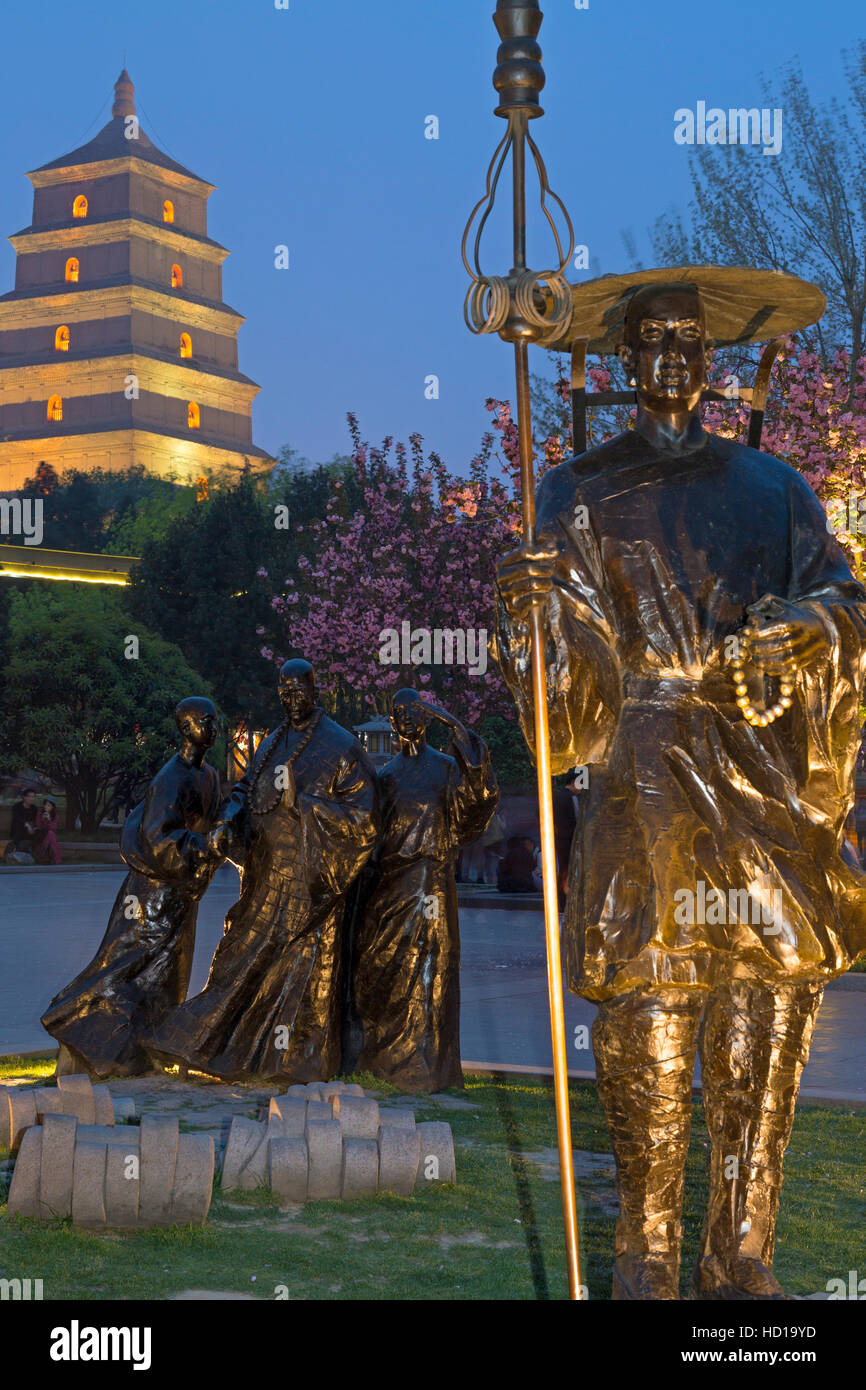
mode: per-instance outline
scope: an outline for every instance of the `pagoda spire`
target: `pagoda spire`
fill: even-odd
[[[115,84],[115,98],[112,108],[112,117],[118,117],[134,116],[136,112],[134,97],[134,87],[125,66]]]

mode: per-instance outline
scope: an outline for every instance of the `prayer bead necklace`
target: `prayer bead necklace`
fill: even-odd
[[[797,672],[793,669],[780,677],[780,692],[778,701],[771,706],[757,707],[752,701],[749,696],[744,667],[747,660],[750,640],[756,630],[750,626],[745,626],[739,635],[740,654],[732,660],[732,674],[737,698],[736,703],[741,710],[744,718],[753,726],[765,727],[773,723],[791,706],[795,680]]]

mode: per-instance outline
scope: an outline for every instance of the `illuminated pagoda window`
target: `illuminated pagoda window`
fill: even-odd
[[[78,219],[83,219],[87,217],[88,211],[88,199],[83,195],[78,195],[73,202],[73,218]]]
[[[63,417],[62,398],[58,395],[54,395],[49,398],[47,406],[47,418],[49,422],[61,422]]]
[[[60,351],[69,351],[70,331],[68,327],[64,325],[57,328],[55,336],[55,350]]]
[[[188,425],[190,429],[196,429],[200,428],[200,410],[198,405],[194,402],[189,402],[188,407]]]
[[[187,359],[192,357],[192,344],[190,335],[186,333],[182,333],[180,337],[180,356]]]
[[[165,223],[173,223],[175,215],[174,205],[171,200],[165,199],[163,206],[163,219]]]
[[[79,262],[77,258],[72,257],[67,260],[65,268],[65,280],[68,282],[78,282],[79,278]]]
[[[183,281],[182,271],[180,265],[174,264],[171,269],[171,284],[172,288],[178,288],[182,287]]]

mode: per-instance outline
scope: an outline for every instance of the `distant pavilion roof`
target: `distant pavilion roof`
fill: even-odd
[[[133,85],[125,68],[115,84],[115,99],[112,109],[112,118],[91,141],[60,157],[42,165],[31,173],[40,173],[54,169],[100,162],[112,159],[134,157],[172,171],[209,186],[213,186],[165,154],[154,145],[139,125],[137,139],[128,139],[126,133],[126,118],[136,114]]]
[[[390,732],[392,728],[390,719],[384,716],[378,716],[366,722],[352,727],[355,732]]]

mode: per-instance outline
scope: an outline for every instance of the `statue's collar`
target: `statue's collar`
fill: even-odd
[[[648,430],[643,428],[640,420],[635,424],[634,435],[662,458],[678,459],[702,450],[710,436],[704,429],[698,416],[693,416],[683,434],[676,436],[665,435],[663,431]]]

